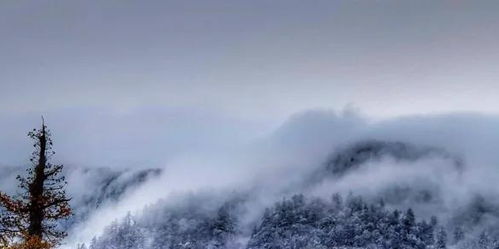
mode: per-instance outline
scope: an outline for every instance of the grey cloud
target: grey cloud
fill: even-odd
[[[70,1],[6,1],[2,2],[0,31],[3,38],[0,49],[1,112],[45,111],[69,107],[103,107],[125,109],[146,105],[193,107],[202,105],[231,115],[278,121],[297,111],[319,107],[338,109],[352,102],[372,116],[383,117],[405,114],[457,111],[479,111],[496,114],[497,99],[491,90],[496,88],[498,52],[496,44],[499,19],[496,14],[497,1],[318,1],[311,3],[300,1],[191,1]]]

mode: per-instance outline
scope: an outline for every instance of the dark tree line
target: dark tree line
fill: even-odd
[[[291,199],[276,203],[274,207],[266,210],[261,222],[254,231],[248,244],[248,249],[264,248],[268,249],[301,248],[333,248],[342,247],[398,249],[446,248],[446,240],[444,236],[439,237],[435,231],[438,228],[436,218],[432,218],[431,221],[417,221],[413,212],[410,208],[404,214],[397,210],[389,211],[385,208],[383,202],[375,204],[369,204],[358,197],[349,196],[345,202],[339,195],[335,195],[330,202],[325,202],[319,199],[308,201],[300,194]]]
[[[337,248],[415,249],[442,249],[447,247],[447,232],[437,224],[436,218],[426,221],[417,220],[411,209],[403,212],[386,208],[382,201],[375,204],[369,204],[360,197],[349,196],[345,200],[338,194],[328,201],[318,199],[308,200],[302,195],[297,195],[289,199],[278,202],[272,207],[267,209],[250,234],[241,231],[239,216],[241,202],[228,201],[216,210],[207,213],[197,206],[189,206],[177,209],[169,209],[159,215],[152,215],[153,219],[136,219],[130,215],[120,222],[115,223],[106,229],[104,235],[93,240],[88,249],[178,249],[218,248],[231,249],[239,248],[256,249],[287,249],[312,248],[316,249]]]
[[[200,205],[190,205],[181,208],[165,210],[166,212],[143,219],[138,220],[129,214],[124,219],[119,222],[115,222],[105,230],[104,235],[98,238],[94,238],[92,242],[89,246],[89,249],[138,249],[142,248],[155,249],[175,249],[186,248],[195,249],[236,248],[242,248],[234,239],[236,235],[241,234],[238,230],[238,222],[236,216],[236,212],[238,200],[227,202],[215,210],[207,211],[202,209]],[[79,248],[86,248],[86,246],[82,246]]]

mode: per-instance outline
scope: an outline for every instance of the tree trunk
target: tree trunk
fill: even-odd
[[[44,177],[46,166],[46,154],[47,144],[46,133],[44,123],[42,129],[42,134],[38,138],[40,145],[40,149],[38,157],[38,163],[34,170],[35,170],[33,177],[35,177],[29,187],[30,200],[31,200],[29,208],[29,223],[28,232],[30,236],[36,236],[42,239],[43,232],[43,228],[42,223],[44,218],[43,205]]]

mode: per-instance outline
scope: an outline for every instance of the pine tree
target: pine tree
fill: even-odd
[[[232,208],[230,203],[226,203],[218,209],[217,214],[211,225],[211,235],[215,241],[214,240],[215,247],[224,247],[225,245],[236,232],[236,220],[231,213],[231,208]]]
[[[491,239],[489,237],[486,232],[481,232],[478,239],[478,244],[479,248],[486,249],[488,248],[491,243]]]
[[[444,228],[441,227],[438,231],[436,237],[436,243],[435,248],[438,249],[444,249],[446,248],[447,240],[447,234]]]
[[[463,229],[459,226],[458,226],[454,228],[453,235],[454,239],[454,243],[458,243],[464,239],[464,233]]]
[[[12,197],[0,192],[0,205],[3,209],[6,215],[2,215],[2,229],[7,230],[8,233],[3,234],[2,240],[4,247],[13,240],[22,241],[25,245],[32,244],[40,244],[47,245],[47,247],[55,245],[66,236],[65,232],[58,228],[57,221],[66,218],[71,215],[71,210],[69,204],[70,199],[66,197],[65,188],[66,182],[64,176],[61,175],[63,169],[63,165],[56,165],[49,162],[49,160],[55,153],[52,148],[51,132],[47,129],[42,117],[42,128],[34,130],[28,133],[29,137],[34,140],[34,151],[31,158],[32,166],[28,168],[26,177],[20,176],[17,177],[21,191],[20,196]]]

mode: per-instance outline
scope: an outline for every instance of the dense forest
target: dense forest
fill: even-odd
[[[387,208],[382,199],[375,203],[368,203],[358,196],[349,195],[345,198],[336,193],[329,201],[316,198],[308,199],[301,195],[296,195],[276,203],[267,209],[249,233],[241,230],[240,219],[244,200],[238,199],[228,201],[216,209],[206,212],[193,201],[180,208],[168,209],[141,217],[135,217],[129,214],[123,220],[114,223],[106,229],[103,236],[94,239],[88,247],[90,249],[131,249],[135,248],[146,249],[158,249],[189,248],[193,249],[210,248],[234,249],[238,248],[259,249],[341,248],[412,249],[441,249],[445,248],[492,249],[499,248],[499,241],[491,238],[484,232],[476,238],[467,237],[460,226],[449,232],[433,217],[429,220],[419,220],[411,209],[404,211]],[[80,248],[87,248],[84,244]]]

